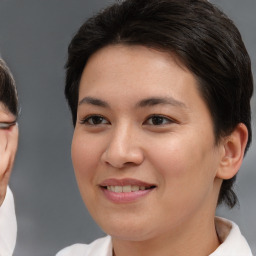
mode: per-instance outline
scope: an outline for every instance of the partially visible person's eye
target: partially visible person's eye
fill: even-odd
[[[175,123],[175,121],[165,116],[161,115],[158,115],[154,114],[156,115],[152,115],[146,119],[146,121],[142,124],[149,125],[159,126],[168,124]]]
[[[105,124],[110,124],[110,122],[102,116],[100,115],[91,115],[89,116],[88,116],[81,120],[81,124],[91,125],[94,126]]]
[[[6,130],[10,128],[16,124],[16,120],[12,122],[0,122],[0,129],[6,129]]]

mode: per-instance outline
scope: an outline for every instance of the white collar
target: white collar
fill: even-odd
[[[218,236],[221,242],[221,245],[211,254],[208,256],[253,256],[249,246],[245,239],[241,233],[238,226],[233,222],[223,218],[217,217],[215,217],[215,225]]]

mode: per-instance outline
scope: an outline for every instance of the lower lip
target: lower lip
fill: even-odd
[[[142,198],[152,192],[153,188],[152,189],[142,190],[131,192],[123,192],[119,193],[110,191],[104,188],[101,188],[101,189],[108,200],[109,200],[115,203],[127,203],[136,201],[141,198]]]

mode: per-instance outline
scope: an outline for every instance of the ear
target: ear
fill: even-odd
[[[232,133],[228,136],[223,139],[222,146],[222,152],[220,165],[216,175],[218,178],[226,180],[226,179],[230,179],[235,176],[238,171],[239,170],[242,163],[248,139],[248,131],[246,126],[242,123],[241,123],[236,126],[236,127]]]

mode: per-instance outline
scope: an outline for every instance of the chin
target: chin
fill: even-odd
[[[151,238],[146,232],[139,232],[136,230],[112,230],[106,234],[110,235],[113,238],[118,240],[138,242],[147,240]]]
[[[150,239],[150,234],[152,234],[152,227],[144,222],[140,222],[140,224],[139,225],[137,221],[126,221],[114,220],[112,221],[108,221],[108,223],[99,223],[100,227],[104,230],[103,231],[112,237],[116,239],[124,240],[129,241],[141,241],[145,240]],[[151,228],[149,231],[149,227]]]

